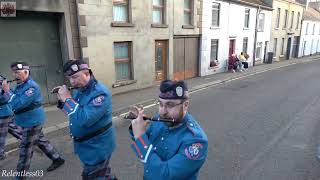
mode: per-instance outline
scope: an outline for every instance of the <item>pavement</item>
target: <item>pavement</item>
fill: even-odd
[[[320,60],[320,55],[317,55],[300,58],[295,58],[288,60],[280,61],[276,61],[271,64],[257,64],[253,67],[249,67],[246,71],[233,73],[229,71],[229,72],[220,73],[203,77],[197,77],[185,80],[188,85],[189,91],[193,92],[212,86],[228,82],[269,71],[301,63],[308,63],[308,62]],[[112,96],[113,116],[113,123],[117,126],[119,119],[125,115],[128,111],[129,107],[133,105],[140,104],[144,106],[149,106],[154,104],[157,99],[157,95],[159,90],[159,84],[152,85],[153,86],[139,90],[136,90],[124,93],[118,94]],[[68,120],[66,116],[58,109],[54,106],[45,107],[47,117],[47,120],[45,125],[43,131],[46,137],[50,139],[59,136],[66,135],[68,132]],[[11,136],[10,135],[6,147],[6,151],[10,152],[14,151],[19,145],[19,141]]]

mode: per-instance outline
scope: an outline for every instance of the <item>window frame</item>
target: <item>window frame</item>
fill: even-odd
[[[294,17],[294,11],[291,11],[291,20],[290,29],[294,28],[293,27]]]
[[[130,41],[115,41],[117,42],[113,42],[114,47],[113,48],[114,58],[115,70],[115,74],[117,74],[116,63],[127,62],[128,62],[129,66],[129,75],[128,79],[117,79],[117,75],[115,75],[115,79],[116,83],[133,80],[133,69],[132,61],[133,63],[132,56],[132,42]],[[128,58],[116,58],[115,55],[115,45],[118,44],[126,44],[124,43],[128,44]]]
[[[247,53],[248,50],[248,42],[250,42],[248,41],[248,37],[245,37],[243,38],[243,44],[242,44],[242,52]],[[246,41],[246,46],[245,47],[246,47],[246,49],[244,49],[244,45]],[[247,40],[245,41],[245,40]]]
[[[315,33],[315,24],[313,24],[313,30],[312,35],[316,34]]]
[[[157,25],[165,25],[166,23],[166,0],[160,0],[162,3],[162,5],[155,5],[153,4],[153,0],[152,1],[152,14],[154,10],[160,10],[161,14],[161,21],[160,23],[156,22],[153,21],[153,13],[152,16],[152,24]]]
[[[213,27],[219,27],[220,25],[220,16],[221,4],[219,3],[213,3],[212,6],[212,10],[211,25]],[[213,13],[214,11],[217,12],[217,25],[214,25],[213,22]]]
[[[285,38],[282,38],[282,42],[281,51],[281,55],[280,53],[281,56],[284,55],[284,48],[285,44],[284,46],[285,42]]]
[[[250,23],[250,10],[251,9],[247,8],[246,7],[245,12],[244,27],[244,28],[249,29]]]
[[[188,0],[189,2],[190,9],[186,9],[183,4],[183,25],[188,26],[193,26],[194,24],[193,20],[194,8],[194,0]],[[185,18],[184,20],[185,13],[188,13],[190,16],[189,20],[190,22],[189,24],[185,24],[185,20],[184,22]],[[185,3],[186,0],[184,0]]]
[[[283,29],[286,29],[288,26],[288,15],[289,11],[287,10],[285,10],[284,19]]]
[[[211,39],[210,43],[211,41],[210,48],[210,62],[214,60],[218,60],[219,48],[219,39]],[[216,42],[216,58],[214,59],[212,59],[212,53],[213,47],[212,49],[213,45],[213,42]]]
[[[274,45],[273,50],[274,55],[272,56],[277,57],[276,53],[277,55],[277,48],[278,42],[277,38],[274,38],[273,47]]]
[[[261,58],[262,53],[262,49],[263,43],[261,42],[257,42],[255,52],[255,57],[256,55],[255,60],[260,60]],[[259,57],[257,57],[258,55],[259,53]],[[258,50],[259,48],[259,52]]]
[[[265,18],[265,14],[264,13],[260,13],[258,17],[258,31],[262,31],[260,32],[264,31]],[[263,17],[262,22],[263,23],[261,23],[260,19],[261,21],[260,17],[262,16]],[[262,26],[261,28],[259,27]]]
[[[281,12],[281,8],[278,8],[277,11],[277,15],[276,24],[276,28],[280,28],[280,22]]]
[[[296,28],[294,29],[298,30],[299,28],[300,20],[300,16],[301,16],[300,12],[298,12],[297,17],[297,21]]]

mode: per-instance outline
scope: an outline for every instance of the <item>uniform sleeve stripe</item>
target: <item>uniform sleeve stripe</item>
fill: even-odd
[[[80,104],[76,104],[76,105],[73,111],[68,114],[69,117],[71,114],[72,116],[73,112],[74,114],[77,109],[79,105]]]
[[[15,95],[14,93],[10,98],[8,102],[11,102],[13,98]]]
[[[74,99],[70,99],[72,102],[76,104],[77,103]]]
[[[65,104],[70,110],[71,108],[71,107],[67,101]]]
[[[139,155],[139,157],[142,155],[140,151],[140,150],[135,142],[133,142],[133,144],[135,148]]]
[[[138,137],[139,141],[141,142],[143,146],[146,146],[145,142],[144,142],[143,138],[140,137],[142,136]]]
[[[141,160],[142,163],[146,163],[149,155],[152,149],[153,145],[151,144],[149,147],[149,148],[144,159],[145,160]]]

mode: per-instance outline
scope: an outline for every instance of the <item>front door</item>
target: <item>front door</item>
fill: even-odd
[[[235,40],[233,39],[234,40],[230,40],[229,45],[229,59],[232,55],[233,53],[234,55],[235,51]]]
[[[287,47],[286,58],[287,60],[290,59],[291,43],[291,38],[290,37],[288,38]]]
[[[167,42],[165,41],[156,41],[155,44],[155,80],[158,81],[165,80],[167,77],[167,71],[166,73],[167,65]]]

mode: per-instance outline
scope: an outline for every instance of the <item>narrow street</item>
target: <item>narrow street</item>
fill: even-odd
[[[317,180],[320,176],[320,163],[315,158],[316,145],[320,143],[320,120],[320,85],[319,81],[320,73],[320,61],[298,64],[270,71],[196,91],[191,94],[191,107],[190,111],[206,131],[209,141],[209,152],[207,160],[200,172],[199,180],[269,180],[273,179],[282,180]],[[141,180],[143,176],[143,168],[136,158],[130,148],[130,140],[128,130],[129,123],[118,119],[116,125],[118,147],[111,160],[113,171],[121,180]],[[80,180],[81,166],[80,162],[74,154],[72,144],[68,136],[62,135],[51,139],[52,143],[60,150],[67,161],[62,168],[50,173],[44,172],[44,176],[39,179],[57,180]],[[52,163],[43,155],[36,151],[32,160],[31,171],[44,170]],[[0,162],[0,169],[8,170],[14,170],[18,159],[17,152],[12,152],[6,160]],[[156,105],[147,109],[147,114],[154,114],[157,110]]]

